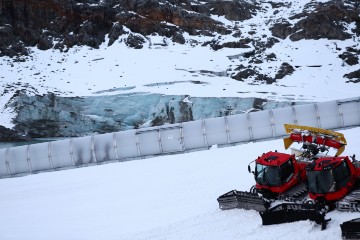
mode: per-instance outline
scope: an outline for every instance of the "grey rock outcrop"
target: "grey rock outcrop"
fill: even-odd
[[[355,71],[354,71],[344,75],[344,77],[349,79],[348,82],[356,83],[360,83],[360,69]]]
[[[359,64],[359,58],[357,54],[354,54],[350,52],[345,52],[341,54],[340,53],[339,58],[340,58],[349,65],[351,66]]]
[[[5,127],[0,125],[0,142],[19,142],[28,141],[32,139],[28,136],[19,134],[18,132],[12,129],[5,128]]]
[[[21,0],[17,1],[7,0],[0,0],[0,56],[15,56],[28,54],[27,47],[36,46],[42,50],[54,48],[64,51],[76,45],[86,45],[97,49],[105,40],[105,35],[109,34],[109,45],[111,45],[124,33],[123,26],[125,26],[135,34],[127,41],[128,47],[141,48],[141,39],[135,36],[140,33],[144,37],[154,33],[171,38],[176,42],[183,44],[185,42],[181,35],[185,31],[192,35],[218,33],[225,34],[232,33],[221,23],[216,21],[209,17],[210,13],[224,16],[230,20],[242,20],[251,18],[257,8],[256,4],[251,4],[245,1],[232,2],[228,1],[204,1],[200,3],[196,3],[186,0],[169,1],[141,0],[100,1],[86,0],[81,1],[67,0]]]
[[[284,62],[280,67],[280,68],[276,75],[275,74],[275,79],[281,79],[288,75],[290,75],[296,70],[288,63]]]
[[[335,0],[324,3],[309,3],[309,8],[315,8],[314,11],[307,12],[305,11],[295,15],[291,18],[292,20],[301,19],[293,25],[286,20],[276,24],[270,29],[273,35],[282,39],[284,39],[289,36],[292,41],[297,41],[303,39],[318,39],[322,38],[342,40],[351,38],[351,35],[346,30],[343,23],[347,23],[356,22],[356,27],[353,32],[358,35],[360,34],[360,17],[359,13],[360,9],[357,5],[356,1],[344,1]],[[349,2],[352,4],[347,4]]]

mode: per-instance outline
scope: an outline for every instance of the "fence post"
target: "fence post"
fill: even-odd
[[[208,144],[206,132],[205,120],[203,118],[202,121],[202,125],[203,135],[205,147],[208,148]]]
[[[183,125],[184,124],[180,123],[180,139],[182,147],[182,151],[183,151],[187,150],[185,148],[184,138]]]
[[[321,128],[321,124],[319,112],[317,103],[314,103],[315,113],[316,111],[317,126],[319,128]]]
[[[248,127],[249,132],[250,140],[254,140],[253,137],[253,132],[251,122],[250,115],[251,114],[247,113]]]
[[[227,136],[227,143],[229,144],[231,143],[230,130],[228,122],[227,116],[224,116],[225,125],[225,129]]]
[[[97,163],[97,161],[95,151],[94,138],[94,134],[91,138],[91,144],[90,142],[91,146],[90,145],[91,149],[91,153],[95,163]]]
[[[49,142],[48,145],[48,157],[50,165],[51,168],[54,169],[53,161],[52,161],[51,146],[51,142]]]
[[[163,154],[164,153],[163,150],[161,137],[161,133],[159,129],[157,129],[158,135],[158,140],[160,153]]]
[[[74,156],[73,149],[73,139],[70,139],[69,146],[70,144],[70,155],[73,166],[75,166]]]
[[[292,106],[293,120],[294,124],[297,125],[298,123],[297,117],[296,114],[296,110],[294,106]]]
[[[342,108],[341,103],[339,100],[336,100],[338,108],[338,112],[340,119],[340,127],[344,127],[344,121]]]
[[[8,174],[11,175],[11,171],[10,167],[8,154],[9,150],[9,148],[7,148],[5,154],[5,162],[7,169]]]
[[[27,148],[27,162],[30,174],[31,172],[32,174],[32,169],[30,157],[30,146],[32,145],[28,145]]]
[[[276,136],[276,132],[274,119],[274,115],[272,109],[270,109],[269,112],[270,118],[270,122],[272,129],[272,134],[275,139]]]
[[[115,154],[115,156],[116,160],[120,160],[119,157],[117,145],[116,136],[116,132],[114,132],[113,135],[113,146]]]
[[[141,157],[141,151],[139,141],[139,136],[138,131],[137,129],[135,133],[136,143],[137,149],[138,157]]]

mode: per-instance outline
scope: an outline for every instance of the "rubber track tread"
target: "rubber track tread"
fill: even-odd
[[[308,193],[307,188],[305,183],[301,183],[293,187],[287,191],[283,193],[281,193],[278,197],[279,200],[281,200],[289,202],[295,202],[299,201],[301,202]]]
[[[347,195],[342,199],[336,202],[336,209],[340,211],[341,211],[360,212],[360,189],[357,189]]]

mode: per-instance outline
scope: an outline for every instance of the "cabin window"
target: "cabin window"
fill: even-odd
[[[336,191],[333,170],[331,169],[327,170],[317,171],[312,171],[308,170],[306,173],[307,177],[308,188],[310,192],[318,194],[323,194]]]
[[[290,159],[289,160],[281,165],[280,166],[280,173],[281,183],[285,183],[289,181],[289,180],[293,175],[294,171],[294,167],[290,157]]]
[[[344,160],[343,162],[334,169],[334,172],[337,189],[339,189],[346,186],[346,185],[350,179],[350,171],[348,166]]]

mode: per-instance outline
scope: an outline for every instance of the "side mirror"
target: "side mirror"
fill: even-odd
[[[248,165],[248,171],[249,173],[253,173],[255,175],[254,171],[252,171],[250,166],[251,164],[252,163],[256,161],[257,160],[255,160],[251,161]]]

